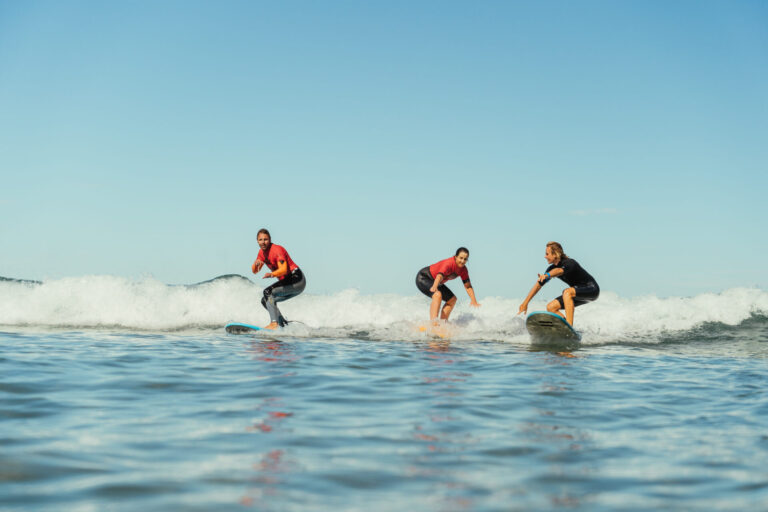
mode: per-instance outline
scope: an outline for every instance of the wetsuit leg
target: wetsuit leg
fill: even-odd
[[[285,301],[298,295],[304,291],[306,285],[306,281],[304,276],[300,269],[297,269],[284,279],[268,287],[263,292],[264,296],[261,303],[269,313],[271,322],[277,322],[281,327],[287,325],[287,321],[283,316],[277,306],[277,302]]]
[[[600,291],[599,286],[595,283],[590,283],[586,285],[575,286],[573,287],[576,293],[574,297],[574,307],[586,304],[595,300],[599,297]],[[564,301],[562,295],[556,298],[560,305],[560,309],[564,309]]]
[[[433,293],[429,290],[434,282],[429,271],[429,267],[425,267],[418,272],[415,281],[417,287],[422,293],[431,298]]]
[[[451,299],[455,298],[455,295],[446,285],[442,284],[438,286],[438,291],[440,291],[442,295],[442,300],[446,302],[450,301]]]
[[[426,267],[419,271],[416,277],[416,285],[419,290],[428,297],[432,298],[433,294],[430,290],[434,283],[434,279],[429,271],[429,267]],[[441,283],[438,287],[438,289],[441,293],[443,301],[447,301],[455,296],[448,287]]]

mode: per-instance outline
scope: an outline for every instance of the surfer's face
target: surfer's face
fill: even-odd
[[[463,268],[465,266],[468,259],[468,253],[462,252],[460,252],[455,258],[456,263],[459,268]]]
[[[270,235],[264,234],[263,233],[258,235],[257,240],[259,246],[262,250],[266,251],[271,244],[271,240],[269,236]]]
[[[545,254],[545,258],[549,264],[552,264],[556,262],[557,256],[556,255],[548,245],[546,248]]]

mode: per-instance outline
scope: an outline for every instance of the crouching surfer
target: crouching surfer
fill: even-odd
[[[271,322],[264,328],[273,329],[284,326],[288,323],[277,307],[277,302],[285,301],[298,295],[304,291],[306,284],[305,277],[300,269],[291,258],[285,248],[271,242],[271,235],[267,229],[261,229],[257,235],[257,240],[260,250],[257,257],[252,266],[252,273],[257,274],[266,263],[271,272],[265,273],[264,278],[277,278],[278,282],[267,287],[263,293],[262,304],[269,314]]]
[[[550,242],[546,245],[545,258],[550,265],[543,275],[539,274],[536,282],[526,298],[519,308],[518,314],[525,313],[529,302],[551,278],[557,277],[570,286],[562,294],[547,305],[547,311],[564,317],[569,324],[573,326],[575,307],[594,301],[598,298],[600,291],[599,287],[594,278],[580,266],[578,262],[565,254],[561,245],[556,242]],[[560,312],[561,308],[565,310],[565,316]]]
[[[418,272],[416,278],[416,286],[423,293],[432,299],[430,310],[430,320],[433,325],[437,325],[438,312],[442,321],[447,321],[457,301],[456,297],[444,283],[460,276],[473,307],[481,306],[476,300],[466,265],[469,255],[469,250],[461,246],[456,252],[454,256],[425,267]]]

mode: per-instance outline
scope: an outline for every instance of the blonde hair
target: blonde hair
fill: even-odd
[[[552,241],[546,244],[546,247],[549,247],[554,254],[561,260],[569,259],[569,257],[565,254],[563,249],[560,243]]]

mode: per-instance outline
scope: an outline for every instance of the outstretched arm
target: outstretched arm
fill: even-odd
[[[470,305],[476,307],[480,307],[481,305],[476,300],[475,294],[472,286],[470,281],[468,281],[464,283],[464,285],[467,293],[470,298],[471,302]]]
[[[549,278],[552,278],[562,276],[565,272],[566,271],[562,268],[558,267],[543,275],[539,275],[540,281],[542,277],[548,277],[545,282],[549,280]]]
[[[539,291],[542,287],[551,277],[554,272],[562,269],[555,269],[552,273],[541,275],[543,274],[538,274],[538,279],[519,308],[518,314],[527,312],[527,308],[530,301]]]

